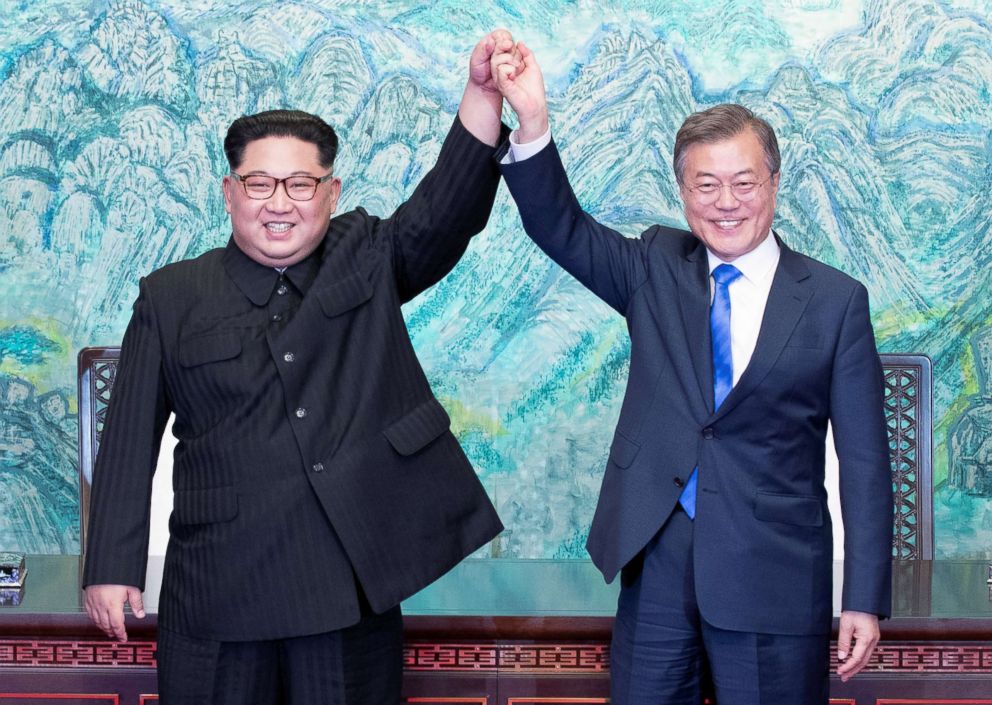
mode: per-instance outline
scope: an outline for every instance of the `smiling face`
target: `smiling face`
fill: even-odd
[[[283,184],[279,184],[270,198],[262,200],[249,199],[242,184],[230,176],[224,176],[223,183],[226,210],[230,214],[234,241],[243,252],[258,263],[274,267],[290,266],[302,260],[315,250],[325,235],[331,216],[335,211],[341,187],[340,180],[335,178],[319,184],[312,201],[296,201],[289,198]],[[266,137],[249,142],[245,147],[241,163],[234,171],[241,175],[262,174],[279,178],[295,175],[323,177],[330,169],[321,165],[317,145],[292,137]]]
[[[721,260],[730,262],[756,248],[769,234],[774,215],[779,177],[779,173],[771,177],[760,141],[750,128],[729,139],[711,143],[699,142],[687,147],[683,173],[684,182],[680,188],[685,214],[690,230]],[[704,183],[723,183],[717,198],[712,203],[701,203],[699,193],[690,189]],[[742,201],[735,197],[729,185],[742,182],[762,183],[754,191],[751,200]]]

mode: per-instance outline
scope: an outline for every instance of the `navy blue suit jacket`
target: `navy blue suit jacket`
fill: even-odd
[[[824,485],[825,435],[830,420],[840,463],[840,490],[845,529],[843,608],[887,616],[890,612],[892,493],[883,406],[883,379],[870,321],[867,290],[851,277],[783,246],[752,359],[725,402],[714,412],[709,323],[710,288],[706,247],[689,232],[654,225],[634,240],[600,224],[580,209],[554,144],[532,158],[501,167],[528,234],[550,257],[626,318],[632,342],[629,380],[588,542],[589,554],[609,582],[640,552],[668,518],[694,466],[700,468],[693,556],[700,613],[710,623],[722,629],[785,634],[821,633],[830,629],[832,609],[832,530]]]

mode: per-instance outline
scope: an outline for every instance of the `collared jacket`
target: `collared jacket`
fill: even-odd
[[[252,261],[232,243],[191,260],[169,265],[144,278],[127,332],[95,468],[84,584],[144,585],[151,485],[164,426],[170,413],[175,413],[174,504],[159,609],[159,625],[177,632],[220,640],[261,640],[324,632],[356,623],[360,614],[359,585],[373,610],[382,612],[427,585],[495,536],[503,528],[480,482],[449,427],[449,416],[433,394],[410,341],[399,307],[448,273],[488,219],[499,179],[490,148],[478,141],[456,120],[433,167],[411,196],[389,219],[379,219],[360,209],[333,218],[319,251],[282,274]]]

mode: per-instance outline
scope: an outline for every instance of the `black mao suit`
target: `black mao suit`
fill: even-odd
[[[599,224],[580,208],[553,143],[531,158],[501,167],[528,234],[555,261],[626,318],[632,341],[629,379],[588,541],[589,554],[609,582],[638,556],[674,512],[685,481],[698,466],[698,490],[688,577],[702,619],[721,630],[784,635],[828,634],[831,627],[832,535],[824,481],[825,434],[831,421],[840,467],[840,497],[845,526],[843,608],[886,616],[890,611],[892,494],[883,406],[883,385],[864,286],[838,271],[791,250],[783,244],[751,361],[723,404],[715,412],[709,323],[710,291],[707,252],[702,242],[686,231],[654,226],[633,240]]]
[[[84,584],[144,585],[151,481],[168,413],[175,412],[174,507],[160,601],[159,625],[175,633],[223,641],[278,639],[335,630],[359,621],[361,589],[373,610],[381,613],[428,584],[502,529],[489,499],[449,428],[449,417],[432,393],[407,334],[399,306],[443,278],[487,221],[499,178],[490,147],[474,139],[456,119],[434,167],[407,202],[386,220],[359,209],[333,218],[321,249],[283,274],[250,260],[235,244],[163,268],[144,278],[127,332],[95,472]]]

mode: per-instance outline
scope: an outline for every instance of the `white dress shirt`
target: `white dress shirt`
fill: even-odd
[[[755,348],[773,278],[780,256],[780,248],[775,238],[770,233],[755,249],[735,259],[731,264],[743,274],[728,287],[731,307],[731,350],[733,369],[733,385],[737,383],[749,363]],[[710,278],[711,303],[715,289],[712,273],[723,261],[707,249]]]
[[[731,349],[733,369],[733,385],[737,383],[749,363],[755,348],[773,278],[780,256],[780,248],[774,237],[770,234],[754,249],[731,262],[743,275],[728,286],[731,305]],[[542,136],[528,143],[516,142],[517,130],[511,132],[509,149],[503,159],[502,163],[515,163],[523,161],[537,154],[551,142],[550,127]],[[713,270],[724,262],[707,249],[710,278],[711,302],[714,293]]]

